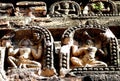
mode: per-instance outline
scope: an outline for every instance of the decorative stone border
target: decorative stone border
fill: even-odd
[[[54,63],[53,62],[54,58],[53,55],[54,57],[53,52],[53,48],[54,50],[53,46],[54,40],[51,34],[47,28],[38,26],[25,26],[27,27],[22,27],[19,29],[26,29],[35,30],[41,32],[44,36],[44,44],[45,42],[44,46],[45,52],[44,51],[45,56],[44,54],[45,58],[44,60],[46,60],[44,66],[47,68],[54,68]],[[17,28],[17,30],[18,30],[18,29]]]
[[[111,63],[110,61],[110,66],[106,67],[81,67],[75,68],[70,71],[71,72],[77,75],[77,74],[81,73],[82,76],[82,71],[87,71],[85,72],[90,71],[96,72],[100,73],[97,71],[104,71],[102,72],[107,71],[108,74],[110,70],[111,71],[119,71],[120,70],[119,63],[119,58],[118,43],[117,39],[114,35],[110,37],[110,53],[111,59],[110,57]],[[77,30],[84,29],[98,29],[102,31],[103,32],[107,32],[109,30],[110,32],[109,28],[102,25],[98,25],[100,24],[96,25],[82,25],[75,27],[71,27],[66,30],[62,36],[63,40],[65,38],[69,38],[71,33],[72,33]],[[61,63],[61,67],[59,68],[65,68],[66,70],[70,69],[69,65],[67,64],[69,60],[68,58],[70,57],[68,55],[70,54],[61,54],[62,59]],[[68,73],[69,75],[69,72]]]
[[[43,57],[42,71],[41,68],[20,68],[16,69],[14,68],[10,68],[6,69],[6,74],[7,72],[6,76],[3,68],[4,68],[3,64],[4,65],[2,62],[1,68],[0,66],[2,73],[1,71],[1,76],[5,76],[6,77],[5,79],[7,80],[7,77],[10,77],[8,78],[12,77],[12,79],[15,79],[15,76],[13,75],[21,76],[22,73],[22,77],[25,73],[25,76],[32,76],[31,72],[32,74],[34,71],[37,72],[41,71],[41,74],[39,75],[40,78],[38,79],[42,78],[40,76],[54,76],[56,74],[56,70],[54,66],[54,54],[53,56],[54,52],[54,48],[53,45],[54,41],[52,36],[48,29],[43,27],[37,26],[26,26],[16,29],[15,30],[14,28],[12,32],[16,32],[20,30],[33,30],[38,31],[38,33],[42,34],[44,38],[43,37],[44,43],[44,47],[43,45],[44,51],[43,55],[44,59]],[[3,61],[3,58],[6,58],[2,56],[1,58]],[[4,77],[2,78],[0,78],[0,79],[4,79]],[[26,73],[27,71],[28,73],[28,74]]]
[[[89,29],[94,28],[95,29],[99,29],[104,32],[108,29],[107,27],[100,25],[79,25],[81,26],[72,27],[68,28],[64,33],[62,36],[62,38],[69,37],[70,33],[72,33],[74,31],[81,29]]]

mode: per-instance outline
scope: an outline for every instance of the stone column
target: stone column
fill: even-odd
[[[5,54],[6,47],[0,47],[0,81],[7,81],[6,74],[5,76],[4,66]]]

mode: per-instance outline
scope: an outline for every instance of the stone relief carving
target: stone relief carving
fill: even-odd
[[[116,6],[114,3],[115,2],[109,1],[92,1],[92,2],[87,4],[83,9],[83,14],[110,14],[117,13]]]
[[[22,1],[15,4],[17,5],[17,6],[15,10],[15,15],[18,16],[26,16],[34,18],[35,17],[43,17],[44,16],[45,17],[47,13],[47,6],[45,2],[39,1],[32,1],[34,2],[30,1]]]
[[[50,10],[50,14],[55,14],[68,15],[68,16],[73,15],[78,15],[82,12],[81,11],[79,4],[73,1],[59,1],[61,2],[57,2],[52,5],[51,4]]]
[[[13,13],[14,7],[12,3],[0,3],[0,16],[9,16],[13,15]]]
[[[79,47],[73,46],[71,48],[71,53],[72,51],[71,55],[73,55],[70,59],[73,66],[86,67],[95,67],[102,66],[107,67],[107,64],[101,61],[97,61],[95,58],[95,55],[97,51],[97,48],[93,46],[95,45],[91,44],[93,43],[92,40],[86,40],[84,45],[83,43],[83,46],[78,48]],[[98,51],[99,51],[103,54],[105,53],[103,51],[99,49]]]
[[[56,75],[56,71],[54,67],[53,58],[53,53],[51,51],[53,50],[53,46],[52,45],[53,39],[49,32],[46,29],[38,27],[32,27],[32,29],[20,29],[16,31],[10,32],[4,35],[1,39],[1,47],[3,47],[7,50],[6,51],[4,50],[5,55],[3,58],[3,62],[5,57],[5,61],[6,65],[5,66],[1,66],[3,69],[4,72],[4,67],[5,69],[9,80],[10,79],[15,78],[15,76],[10,76],[13,75],[20,76],[19,74],[17,75],[17,70],[21,70],[22,74],[26,73],[24,72],[29,72],[29,74],[25,74],[29,76],[33,75],[33,77],[40,77],[37,79],[44,79],[44,78]],[[23,70],[26,69],[26,71]]]
[[[119,51],[117,39],[115,36],[107,26],[119,26],[119,14],[117,14],[117,6],[111,1],[101,0],[101,5],[96,8],[96,4],[93,6],[96,10],[91,10],[94,14],[89,13],[89,8],[98,0],[95,0],[87,4],[84,9],[82,15],[81,5],[80,5],[73,1],[59,1],[52,5],[51,6],[49,14],[46,14],[47,10],[46,7],[47,5],[43,2],[30,2],[16,3],[17,7],[15,8],[15,12],[12,11],[15,16],[11,16],[11,11],[13,8],[12,6],[10,10],[1,10],[5,12],[2,16],[4,15],[9,17],[1,17],[0,22],[0,47],[0,64],[1,62],[0,80],[3,79],[3,81],[10,80],[44,80],[50,78],[55,76],[55,81],[59,77],[63,77],[65,78],[69,76],[75,76],[83,77],[89,74],[94,80],[98,80],[98,78],[104,78],[109,81],[109,76],[113,78],[110,80],[117,80],[119,77],[119,73],[120,67],[119,69],[120,62]],[[52,35],[56,37],[55,34],[59,34],[58,38],[55,38],[55,41],[58,41],[58,45],[54,45],[54,41]],[[2,4],[1,8],[2,7],[6,8],[11,5],[6,4]],[[11,35],[10,33],[12,29],[16,35]],[[63,35],[60,43],[60,37],[64,30],[65,31]],[[103,24],[107,27],[105,27],[99,24]],[[103,7],[100,10],[99,12],[99,7]],[[57,57],[53,57],[55,53]],[[54,15],[51,18],[50,15]],[[71,22],[75,20],[77,22]],[[86,25],[80,25],[84,23]],[[45,27],[39,27],[40,25]],[[53,68],[55,64],[56,68]],[[57,71],[59,75],[57,77]],[[66,21],[69,20],[69,23]],[[62,22],[66,22],[65,24]],[[120,34],[116,32],[118,35]],[[58,54],[61,56],[57,56]],[[50,34],[49,29],[51,32]]]
[[[111,49],[111,45],[110,41],[111,38],[115,38],[115,36],[108,30],[110,29],[104,29],[104,27],[100,26],[101,25],[94,27],[95,26],[85,25],[87,26],[76,27],[72,27],[68,29],[68,31],[66,30],[64,34],[61,42],[62,42],[62,46],[60,52],[60,74],[63,78],[64,75],[65,77],[67,73],[71,72],[71,69],[74,73],[74,69],[77,68],[82,67],[80,68],[89,67],[99,67],[108,67],[114,65],[113,63],[112,65],[112,59],[108,58],[113,54],[108,50]],[[112,34],[107,34],[108,32]],[[115,53],[118,54],[118,52]],[[118,49],[117,47],[116,49]],[[65,50],[66,49],[68,50]]]
[[[3,36],[1,40],[1,46],[3,47],[7,47],[8,51],[8,64],[12,66],[9,67],[20,68],[30,68],[32,67],[41,68],[41,64],[38,62],[34,60],[40,59],[40,58],[42,55],[42,49],[43,51],[42,47],[43,48],[41,44],[41,41],[42,39],[35,39],[39,37],[37,34],[39,33],[33,33],[33,39],[36,40],[35,43],[37,41],[38,42],[37,44],[33,44],[33,43],[29,38],[25,36],[18,42],[18,46],[16,47],[11,40],[11,36],[7,35]],[[38,41],[39,40],[39,42]]]
[[[18,45],[20,46],[14,50],[14,47],[10,46],[7,48],[9,48],[8,51],[9,49],[8,54],[8,59],[9,61],[16,69],[17,67],[22,68],[27,68],[36,67],[41,68],[41,64],[38,62],[31,59],[36,59],[34,60],[39,59],[40,59],[42,52],[42,46],[41,45],[37,45],[39,46],[34,49],[33,43],[30,41],[31,40],[26,38],[28,37],[24,38],[20,41]],[[18,53],[19,51],[20,56],[17,57],[19,58],[15,58],[15,57]],[[34,58],[31,57],[32,55],[33,57]],[[37,49],[37,53],[36,51]]]

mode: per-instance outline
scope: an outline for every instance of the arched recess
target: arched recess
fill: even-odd
[[[18,73],[22,74],[27,78],[31,76],[33,76],[30,78],[35,78],[36,80],[37,78],[34,77],[38,76],[40,78],[37,79],[39,79],[43,79],[43,77],[50,77],[55,75],[56,73],[56,71],[54,67],[54,45],[53,47],[54,40],[51,34],[47,28],[38,26],[24,26],[26,27],[22,27],[18,29],[13,29],[13,31],[7,33],[0,39],[3,40],[5,39],[3,38],[7,38],[7,40],[10,40],[14,49],[19,49],[19,51],[22,47],[20,45],[21,40],[22,40],[27,37],[27,39],[29,39],[34,44],[31,44],[33,45],[26,47],[31,49],[34,48],[36,45],[36,50],[41,50],[38,48],[37,47],[40,41],[42,49],[41,52],[42,50],[41,57],[36,59],[35,59],[33,55],[31,56],[30,60],[31,60],[38,64],[39,63],[41,64],[41,68],[39,67],[34,66],[32,67],[26,64],[26,66],[23,65],[25,65],[24,62],[22,66],[20,66],[22,63],[22,62],[20,63],[20,60],[19,62],[20,64],[20,65],[16,63],[17,67],[11,66],[11,64],[9,64],[8,60],[9,54],[8,56],[9,50],[10,49],[6,46],[1,46],[2,49],[4,47],[6,51],[4,51],[5,55],[4,60],[5,61],[2,69],[6,71],[7,80],[8,79],[14,79],[14,81],[16,76],[13,75],[21,76]],[[33,34],[37,34],[36,38],[34,38]],[[15,57],[19,60],[19,58],[17,58],[17,57],[19,57],[20,56]],[[21,53],[19,52],[21,51],[17,52],[17,53]],[[39,54],[39,51],[38,52],[37,54]],[[39,38],[38,39],[38,40],[35,39]],[[42,78],[40,76],[43,76]]]
[[[73,16],[71,15],[79,16],[80,12],[81,14],[81,9],[78,3],[74,1],[60,1],[53,3],[50,7],[49,9],[51,10],[49,10],[51,15],[61,15],[64,16],[62,15]]]
[[[90,1],[87,5],[89,8],[88,13],[91,14],[117,14],[118,13],[117,6],[114,2],[115,1],[107,0],[99,0],[101,1],[95,0]],[[102,3],[101,7],[103,6],[104,8],[103,9],[101,8],[101,9],[97,9],[93,8],[93,5],[97,6],[100,8],[100,6],[98,6],[98,5],[100,1]]]
[[[62,46],[60,52],[60,75],[63,76],[68,76],[68,75],[72,76],[87,75],[87,71],[90,71],[92,74],[90,75],[94,76],[94,71],[95,73],[97,70],[98,74],[102,74],[100,72],[98,72],[102,70],[103,72],[107,70],[111,71],[112,68],[114,68],[115,72],[117,72],[119,68],[119,51],[117,38],[115,36],[108,27],[102,26],[104,25],[82,25],[74,27],[71,27],[66,30],[62,36],[61,44]],[[71,50],[70,52],[71,48],[71,46],[72,40],[70,39],[73,39],[73,43],[74,45],[78,45],[78,47],[82,47],[80,45],[84,43],[87,39],[91,39],[94,40],[94,45],[99,49],[105,50],[103,51],[108,55],[104,57],[102,57],[102,59],[100,59],[94,58],[96,59],[104,62],[109,66],[105,67],[98,67],[100,66],[95,67],[91,67],[77,66],[73,67],[71,63]],[[87,33],[82,34],[85,30],[85,32],[87,31],[89,35],[85,34]],[[98,58],[100,57],[102,56],[98,56]],[[101,32],[101,36],[100,34]],[[64,50],[65,49],[67,50]],[[96,54],[97,56],[97,53]]]

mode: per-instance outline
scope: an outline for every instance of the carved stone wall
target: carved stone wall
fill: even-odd
[[[88,14],[83,14],[82,11],[83,11],[85,6],[91,5],[91,3],[95,3],[99,1],[97,0],[90,0],[90,2],[86,0],[86,2],[81,1],[77,0],[72,1],[70,0],[65,0],[61,1],[55,0],[50,1],[44,0],[47,13],[45,13],[45,16],[41,17],[34,17],[34,14],[26,15],[22,16],[15,16],[15,9],[20,6],[17,5],[17,1],[12,0],[13,4],[1,3],[0,6],[0,13],[4,12],[8,14],[4,16],[0,16],[0,70],[0,81],[14,81],[18,80],[22,81],[24,80],[29,81],[27,80],[34,81],[32,80],[39,81],[64,81],[68,80],[72,81],[73,80],[86,81],[90,80],[91,81],[119,81],[120,79],[120,58],[119,54],[120,50],[120,45],[119,43],[120,35],[119,31],[120,21],[119,7],[120,1],[112,0],[100,0],[104,3],[111,6],[110,7],[111,13],[107,13],[101,14],[102,13]],[[8,48],[1,45],[2,38],[5,36],[7,37],[12,32],[13,34],[13,32],[17,34],[17,36],[15,37],[10,37],[11,41],[17,45],[14,46],[17,46],[19,41],[26,35],[31,41],[32,37],[32,36],[30,32],[34,33],[35,32],[42,34],[43,38],[43,43],[42,41],[44,52],[43,50],[42,62],[42,72],[40,72],[41,68],[19,68],[15,69],[15,68],[8,67],[7,59],[8,55],[7,54]],[[66,44],[70,37],[73,37],[76,45],[80,44],[82,43],[77,42],[80,38],[85,40],[86,38],[82,37],[80,33],[84,31],[86,31],[92,35],[89,36],[92,36],[95,40],[95,45],[98,47],[104,47],[103,44],[98,44],[98,42],[100,43],[104,43],[99,40],[104,40],[104,36],[98,36],[98,33],[106,34],[108,37],[109,42],[106,44],[105,48],[101,48],[108,54],[105,58],[101,60],[108,64],[108,67],[74,67],[76,68],[71,67],[70,57],[71,49],[68,44]],[[37,7],[35,8],[33,4],[26,4],[30,2],[27,2],[22,5],[27,5],[26,8],[32,8],[37,9]],[[11,15],[9,11],[9,7],[12,8],[12,13]],[[65,53],[60,53],[61,49],[63,49]],[[57,10],[61,12],[62,13],[56,13],[55,11]],[[33,1],[33,2],[36,6],[38,4]],[[5,3],[7,1],[1,0]],[[102,56],[98,58],[99,59],[103,58],[102,57]],[[22,11],[25,11],[24,7]],[[34,13],[34,11],[29,12]],[[69,13],[70,10],[70,15]]]

